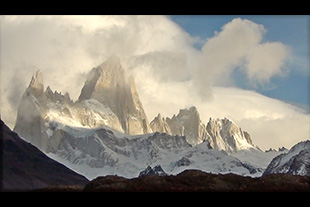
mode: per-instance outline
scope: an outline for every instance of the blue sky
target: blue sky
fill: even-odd
[[[248,83],[244,74],[236,70],[233,73],[235,84],[238,87],[246,89],[254,90],[264,95],[294,104],[304,109],[309,113],[310,109],[310,65],[309,61],[310,53],[310,44],[309,40],[310,36],[310,16],[300,15],[285,16],[275,15],[243,15],[239,16],[231,15],[177,15],[169,17],[179,25],[193,37],[198,38],[194,45],[198,49],[200,49],[207,39],[213,37],[215,31],[221,31],[221,27],[235,18],[239,17],[250,20],[256,23],[261,24],[265,27],[267,31],[263,40],[265,42],[281,42],[290,47],[290,56],[285,64],[289,72],[283,77],[273,77],[268,85],[254,87]]]

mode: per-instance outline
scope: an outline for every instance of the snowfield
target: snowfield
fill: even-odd
[[[71,141],[65,139],[61,146],[66,150],[61,150],[51,153],[47,153],[48,156],[64,164],[73,170],[83,175],[89,179],[93,179],[99,176],[108,175],[117,175],[129,178],[137,177],[147,166],[153,166],[160,165],[166,173],[175,175],[186,169],[197,169],[218,174],[234,173],[239,175],[255,177],[261,176],[264,170],[272,158],[283,152],[272,152],[268,153],[260,151],[254,148],[250,150],[243,150],[236,153],[229,153],[222,151],[211,149],[208,142],[204,142],[196,146],[192,146],[187,143],[185,137],[168,135],[163,133],[155,133],[132,136],[113,131],[104,127],[94,129],[65,127],[64,129],[68,134],[75,135]],[[74,142],[69,145],[67,144],[73,140]]]

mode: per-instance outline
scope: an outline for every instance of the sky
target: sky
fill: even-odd
[[[12,128],[14,127],[18,105],[22,95],[29,84],[31,76],[39,69],[43,72],[45,86],[64,93],[69,92],[71,98],[77,100],[88,74],[92,68],[97,66],[114,54],[120,58],[127,73],[134,75],[138,93],[150,122],[159,113],[166,118],[178,113],[180,109],[196,106],[204,123],[211,118],[229,118],[251,135],[254,143],[262,149],[276,148],[284,146],[289,148],[299,141],[309,139],[310,130],[309,117],[310,106],[309,99],[309,16],[154,16],[86,16],[1,16],[1,118]]]

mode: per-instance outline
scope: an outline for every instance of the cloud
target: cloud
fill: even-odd
[[[109,57],[113,55],[119,56],[124,62],[136,59],[139,59],[138,63],[152,64],[157,69],[162,67],[165,63],[169,63],[168,58],[170,58],[179,66],[186,61],[188,51],[191,46],[192,38],[168,18],[163,16],[5,16],[2,18],[1,31],[1,54],[3,62],[2,68],[7,71],[13,71],[25,65],[30,65],[34,68],[40,68],[46,76],[51,77],[55,82],[55,88],[59,88],[63,90],[64,77],[75,75],[79,73],[87,72],[93,67],[102,63]],[[68,88],[70,93],[74,93],[74,89]],[[174,68],[168,66],[168,71]],[[30,76],[35,71],[29,71]],[[159,72],[165,73],[166,69]],[[181,59],[182,63],[176,63]],[[173,72],[168,75],[172,76]]]
[[[156,78],[159,82],[170,81],[183,81],[189,78],[188,74],[188,70],[187,66],[188,66],[186,54],[183,52],[172,51],[168,51],[162,50],[164,51],[154,51],[141,55],[131,58],[131,62],[128,68],[134,68],[137,70],[136,73],[140,73],[142,71],[149,69],[153,78]]]
[[[201,96],[208,96],[206,86],[206,81],[208,84],[208,88],[215,84],[216,85],[220,85],[226,82],[233,82],[231,74],[234,71],[238,69],[246,74],[249,82],[252,85],[268,83],[272,77],[279,75],[283,75],[284,71],[284,63],[288,56],[289,50],[287,46],[279,42],[262,42],[264,35],[267,31],[262,24],[260,25],[246,19],[236,18],[223,26],[221,32],[216,32],[214,37],[208,39],[202,49],[201,59],[200,63],[201,65],[194,70],[193,78]]]
[[[286,46],[279,42],[275,42],[269,43],[260,44],[251,50],[247,56],[245,67],[245,71],[251,83],[252,82],[257,82],[261,84],[266,83],[264,82],[269,82],[270,78],[279,75],[284,75],[287,71],[283,66],[287,56],[288,56],[288,50]]]
[[[34,72],[39,69],[43,72],[45,88],[49,84],[53,90],[70,93],[70,97],[76,100],[84,83],[86,76],[92,68],[97,66],[113,55],[119,56],[127,72],[134,75],[138,91],[150,122],[159,112],[164,116],[171,116],[177,113],[179,109],[196,105],[205,123],[209,117],[227,117],[237,122],[245,130],[249,130],[257,144],[261,144],[268,138],[274,140],[289,140],[289,136],[294,136],[291,132],[296,131],[296,139],[303,138],[308,131],[304,130],[308,120],[303,113],[299,112],[280,102],[266,98],[254,92],[231,88],[221,88],[213,86],[233,86],[234,81],[232,73],[238,71],[245,74],[250,84],[264,84],[269,82],[272,77],[282,75],[289,71],[284,67],[289,54],[289,47],[280,42],[264,42],[264,35],[268,32],[264,26],[248,20],[239,18],[234,19],[226,24],[212,37],[204,41],[202,49],[198,50],[193,46],[198,39],[191,36],[168,17],[164,16],[115,16],[1,16],[1,117],[10,127],[14,126],[18,101],[29,83]],[[292,130],[286,133],[288,128],[280,130],[282,124],[287,127],[291,123]],[[274,125],[274,134],[264,128]],[[260,124],[253,124],[257,120],[261,121]],[[291,122],[289,114],[293,114]],[[277,132],[282,138],[276,137]]]
[[[152,74],[159,74],[155,77],[164,81],[181,80],[187,77],[183,75],[188,69],[188,59],[191,55],[193,39],[175,23],[165,16],[32,16],[1,16],[1,104],[2,118],[9,121],[11,128],[15,121],[18,99],[29,84],[32,74],[39,69],[43,72],[45,79],[45,87],[49,86],[53,89],[64,93],[68,91],[73,99],[77,99],[85,80],[83,78],[92,68],[100,64],[113,55],[119,56],[129,72],[141,73],[143,68],[150,70]]]

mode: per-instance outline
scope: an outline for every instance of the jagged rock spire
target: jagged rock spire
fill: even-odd
[[[41,71],[39,69],[32,77],[32,78],[28,87],[28,92],[32,94],[36,97],[37,97],[41,96],[44,92],[43,75]]]
[[[167,119],[162,118],[160,114],[156,117],[154,119],[150,124],[153,131],[163,132],[172,135],[176,135],[185,136],[188,143],[194,146],[201,143],[207,139],[207,134],[205,126],[202,122],[199,114],[196,107],[194,105],[188,109],[180,109],[178,115],[175,115],[171,118],[165,118]]]
[[[138,134],[151,133],[152,131],[143,108],[142,103],[138,95],[133,78],[134,77],[127,77],[124,69],[118,57],[113,56],[102,64],[97,67],[92,69],[87,80],[82,89],[78,101],[81,101],[91,99],[95,99],[102,103],[107,105],[118,118],[125,133],[132,134]]]
[[[250,133],[245,132],[232,121],[225,117],[224,119],[218,119],[220,118],[214,119],[210,118],[209,122],[208,122],[206,127],[207,131],[210,136],[211,143],[213,148],[217,150],[224,150],[228,152],[235,152],[239,150],[250,148],[257,148],[257,147],[253,145],[252,140],[249,134]]]
[[[86,100],[92,98],[94,98],[102,102],[108,101],[109,100],[104,100],[102,99],[106,98],[103,93],[107,92],[108,90],[112,90],[116,87],[121,87],[126,81],[125,82],[124,70],[122,66],[118,57],[114,56],[113,56],[97,67],[93,68],[89,74],[80,95],[78,99],[79,101]]]
[[[227,118],[219,119],[212,119],[211,117],[206,125],[202,123],[197,107],[193,106],[187,109],[180,109],[178,114],[173,116],[172,118],[161,118],[160,114],[151,122],[151,126],[154,131],[162,132],[166,133],[170,135],[176,135],[185,136],[188,143],[194,146],[203,142],[207,141],[212,148],[218,150],[223,150],[229,152],[235,152],[242,149],[253,148],[259,148],[254,145],[250,136],[247,132],[244,131],[233,122]]]
[[[155,117],[153,121],[150,123],[151,129],[152,127],[153,132],[160,132],[164,133],[172,135],[170,134],[172,134],[170,128],[165,120],[166,119],[163,119],[160,113],[159,113],[157,117]]]
[[[45,108],[46,102],[46,98],[44,95],[44,91],[43,76],[42,72],[38,69],[33,76],[28,87],[24,93],[18,107],[16,123],[15,124],[14,131],[18,133],[18,134],[26,139],[31,143],[41,148],[43,144],[42,137],[42,117],[44,117],[46,113]]]

